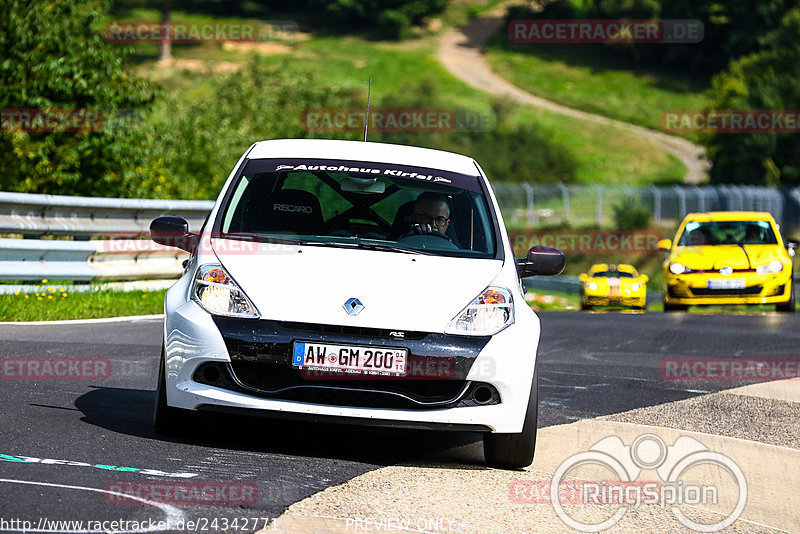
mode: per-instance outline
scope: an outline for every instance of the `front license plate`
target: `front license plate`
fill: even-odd
[[[400,376],[406,373],[408,350],[403,348],[391,348],[368,346],[344,345],[296,341],[293,347],[292,366],[313,369],[317,369],[345,373],[372,374],[388,376]]]
[[[746,287],[746,281],[741,279],[713,279],[708,281],[708,289],[742,289]]]

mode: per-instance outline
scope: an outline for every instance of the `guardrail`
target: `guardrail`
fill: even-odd
[[[163,279],[177,277],[182,270],[180,263],[187,255],[181,251],[141,241],[109,240],[113,236],[147,236],[151,220],[162,215],[177,215],[186,219],[192,231],[198,231],[214,205],[213,201],[99,198],[0,192],[0,233],[40,238],[44,236],[73,236],[74,241],[51,239],[0,239],[0,280],[35,281],[45,279],[78,281]],[[604,222],[611,195],[607,188],[585,188],[590,196],[579,203],[580,195],[571,193],[573,187],[523,184],[495,184],[494,188],[507,220],[514,221],[523,213],[528,222],[540,223],[559,209],[564,209],[563,219],[577,224],[579,212],[599,224]],[[664,190],[654,187],[643,189],[658,199],[653,217],[659,220],[667,217],[667,191],[679,200],[676,213],[680,214],[690,209],[766,209],[780,211],[786,224],[799,218],[800,188],[788,191],[766,188],[739,188],[719,186],[715,188],[675,187]],[[710,194],[720,195],[720,191],[731,193],[737,202],[716,206]],[[639,190],[623,187],[619,191],[634,198]],[[546,195],[554,186],[558,196]],[[574,291],[574,282],[565,282]],[[104,240],[88,240],[100,236]]]
[[[162,215],[177,215],[185,218],[193,231],[198,230],[214,205],[213,201],[99,198],[0,192],[0,233],[33,236],[49,235],[86,237],[107,234],[121,234],[130,235],[147,233],[152,219]]]
[[[0,280],[28,281],[35,282],[43,280],[100,281],[117,281],[178,278],[183,270],[182,263],[189,255],[178,249],[162,246],[147,240],[102,240],[80,241],[18,239],[0,239]]]
[[[0,234],[22,235],[26,237],[71,236],[77,240],[45,239],[0,239],[0,280],[29,281],[53,280],[90,281],[119,281],[178,278],[183,269],[181,263],[189,255],[177,249],[158,245],[148,240],[128,239],[137,236],[147,236],[151,220],[162,215],[178,215],[188,220],[191,231],[198,231],[214,205],[213,201],[99,198],[0,192]],[[122,239],[106,239],[119,235]],[[88,240],[98,236],[105,239]]]

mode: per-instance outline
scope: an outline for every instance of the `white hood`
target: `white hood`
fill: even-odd
[[[470,259],[318,246],[298,246],[260,243],[258,252],[242,253],[229,240],[213,239],[213,248],[222,265],[257,307],[263,319],[406,330],[442,332],[452,319],[499,275],[503,261],[488,259]],[[350,316],[342,306],[350,297],[357,297],[365,307],[358,315]]]

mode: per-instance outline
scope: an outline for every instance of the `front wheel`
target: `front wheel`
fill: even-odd
[[[167,404],[166,391],[165,356],[165,352],[162,345],[162,353],[160,358],[159,373],[154,414],[154,429],[157,434],[166,435],[179,435],[184,433],[189,429],[194,418],[194,414],[187,410],[171,407]]]
[[[524,468],[531,464],[534,456],[537,430],[538,410],[538,373],[535,370],[526,415],[521,433],[486,433],[483,438],[485,459],[488,466],[510,469]]]
[[[791,286],[790,291],[790,296],[789,300],[785,303],[780,303],[776,305],[776,310],[780,312],[791,313],[795,313],[795,292],[794,287],[793,280],[790,279],[789,284]]]

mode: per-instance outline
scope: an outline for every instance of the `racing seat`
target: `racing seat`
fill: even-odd
[[[286,189],[275,192],[262,207],[256,227],[257,231],[268,232],[301,234],[308,235],[317,235],[322,231],[323,217],[319,199],[313,194],[305,190],[293,189]]]
[[[392,225],[391,231],[389,235],[389,239],[395,240],[411,230],[415,201],[410,201],[401,205],[396,212]]]

